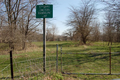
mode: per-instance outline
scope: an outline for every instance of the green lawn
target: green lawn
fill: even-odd
[[[13,53],[14,71],[14,75],[16,78],[14,79],[18,79],[23,80],[23,78],[29,79],[32,80],[45,78],[49,78],[57,80],[57,79],[59,80],[64,78],[65,80],[69,79],[74,80],[108,80],[116,78],[120,78],[120,75],[79,75],[81,74],[75,75],[70,75],[54,74],[54,73],[56,69],[55,64],[56,66],[56,44],[60,45],[59,46],[59,59],[58,57],[59,63],[58,61],[59,69],[59,73],[61,69],[61,57],[60,59],[61,45],[62,47],[62,52],[65,53],[84,53],[82,54],[64,54],[62,55],[63,63],[62,69],[63,67],[63,72],[78,73],[109,73],[109,56],[105,54],[96,54],[98,55],[84,54],[85,53],[100,53],[109,52],[109,47],[106,42],[96,42],[92,43],[92,42],[86,45],[78,45],[78,42],[64,41],[56,41],[52,42],[52,41],[50,42],[46,42],[46,70],[48,74],[42,75],[44,74],[40,74],[43,72],[42,67],[43,63],[42,62],[43,60],[42,55],[43,57],[42,51],[42,47],[43,43],[41,42],[35,42],[31,43],[35,46],[30,47],[25,51],[14,51]],[[10,69],[9,62],[10,64],[9,57],[9,52],[7,51],[8,54],[2,54],[2,51],[3,51],[8,48],[8,45],[6,44],[1,44],[0,42],[0,51],[1,55],[0,56],[0,78],[4,80],[5,78],[10,77]],[[120,73],[120,67],[119,69],[120,63],[120,55],[118,54],[112,54],[112,73]],[[113,45],[111,45],[111,52],[120,52],[120,43],[113,43]],[[24,74],[24,77],[20,77],[23,76]],[[6,67],[7,66],[9,67]],[[32,77],[29,77],[30,76]]]

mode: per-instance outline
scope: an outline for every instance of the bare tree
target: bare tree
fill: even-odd
[[[55,39],[56,34],[57,36],[58,30],[55,24],[52,24],[51,30],[52,38],[53,42]]]
[[[82,44],[86,44],[86,43],[89,38],[88,36],[89,36],[92,29],[91,25],[90,27],[91,23],[91,22],[93,18],[95,11],[94,3],[93,5],[91,2],[91,0],[83,2],[83,4],[80,8],[79,6],[79,9],[77,9],[73,7],[71,9],[71,13],[69,17],[70,17],[67,23],[68,24],[71,26],[73,26],[75,29],[75,34],[74,35],[80,36],[80,40],[84,43]]]
[[[118,17],[116,19],[115,24],[116,36],[116,42],[120,42],[120,15],[118,15]],[[118,20],[118,18],[119,18],[119,19]]]
[[[120,42],[120,1],[118,0],[112,0],[106,1],[108,0],[102,0],[102,3],[103,1],[106,5],[106,8],[103,10],[111,12],[115,15],[113,15],[114,17],[114,22],[113,25],[114,23],[115,33],[115,37],[114,37],[116,42]]]
[[[4,5],[6,9],[3,11],[6,12],[7,18],[6,16],[7,19],[9,31],[8,41],[9,43],[9,47],[12,49],[14,49],[14,43],[18,40],[14,38],[17,36],[15,36],[17,28],[17,20],[20,10],[24,7],[20,8],[21,0],[15,0],[17,1],[9,0],[5,0],[4,3],[6,5]],[[4,9],[3,7],[2,11]],[[25,6],[26,6],[26,5],[25,4]]]
[[[29,37],[33,36],[31,35],[35,33],[37,29],[36,30],[37,26],[41,23],[41,20],[37,21],[39,20],[36,20],[35,15],[34,17],[35,13],[34,11],[36,4],[37,6],[38,1],[32,0],[30,0],[25,3],[27,3],[26,7],[22,10],[21,9],[20,23],[19,27],[21,35],[22,35],[22,39],[21,37],[22,41],[21,39],[22,43],[22,49],[25,49],[26,45],[26,41],[28,41],[28,37],[30,39]]]
[[[67,29],[63,34],[64,36],[68,36],[72,42],[73,39],[74,29]]]
[[[107,12],[106,15],[105,19],[106,21],[104,24],[104,28],[105,26],[104,31],[105,33],[107,38],[108,44],[108,46],[110,42],[112,46],[112,44],[113,40],[115,31],[114,23],[114,19],[115,20],[113,15],[112,12]]]
[[[48,40],[53,41],[55,40],[55,36],[57,35],[58,30],[55,24],[51,24],[51,27],[47,28],[46,33],[46,38],[47,42]]]
[[[91,34],[92,38],[91,36],[92,40],[93,41],[99,41],[100,39],[100,26],[99,28],[100,24],[94,21],[93,26],[93,28]]]
[[[51,33],[51,29],[47,27],[46,32],[46,39],[48,42],[51,38],[52,34]]]
[[[39,3],[45,3],[48,1],[46,0],[3,0],[1,1],[0,2],[0,16],[3,16],[4,18],[4,23],[5,23],[4,25],[2,20],[1,24],[2,22],[2,26],[3,25],[7,27],[8,28],[4,28],[4,32],[7,31],[6,34],[8,34],[6,38],[7,42],[9,43],[9,47],[12,49],[14,49],[16,43],[19,44],[21,43],[22,45],[22,49],[26,48],[25,47],[25,43],[28,39],[29,37],[29,40],[32,35],[33,34],[37,31],[37,27],[40,23],[40,19],[39,22],[35,17],[35,6]]]

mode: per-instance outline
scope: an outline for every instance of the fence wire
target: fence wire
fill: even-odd
[[[14,75],[14,80],[22,80],[20,79],[25,80],[31,80],[29,79],[41,80],[43,77],[44,72],[43,71],[43,58],[28,59],[27,59],[23,61],[19,61],[18,63],[17,59],[14,59],[13,57],[13,61]],[[50,56],[46,57],[46,70],[47,74],[49,74],[53,71],[54,73],[56,69],[56,57],[54,56]],[[11,80],[11,74],[10,63],[6,64],[6,66],[0,70],[0,80]],[[8,58],[7,61],[8,62],[10,62]],[[6,61],[1,62],[3,63]]]
[[[62,53],[62,71],[63,73],[74,74],[109,74],[110,72],[110,58],[109,53]],[[119,60],[120,54],[117,52],[113,53],[111,55],[111,62],[112,60],[111,64],[112,62],[111,66],[111,70],[112,74],[119,74],[120,76],[120,67],[119,69],[120,63],[120,58]],[[68,67],[69,65],[69,69]]]
[[[10,71],[10,64],[9,64],[6,66],[1,70],[0,71],[0,80],[6,79],[4,80],[10,79],[11,76]]]

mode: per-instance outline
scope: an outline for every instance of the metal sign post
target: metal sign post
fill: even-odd
[[[46,19],[44,18],[52,18],[53,16],[53,5],[47,5],[43,4],[45,5],[36,5],[36,18],[43,18],[43,71],[45,74],[46,70],[46,31],[45,33],[46,29],[45,31],[46,25]]]
[[[43,70],[45,74],[46,68],[46,35],[45,31],[46,27],[45,23],[46,21],[44,17],[43,20]]]

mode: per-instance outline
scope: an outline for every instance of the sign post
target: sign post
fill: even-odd
[[[47,5],[43,4],[45,5],[37,5],[36,8],[36,18],[43,18],[43,71],[45,74],[46,70],[46,29],[45,31],[46,27],[46,19],[44,18],[53,18],[53,5]]]
[[[46,30],[46,24],[45,26],[46,20],[47,19],[43,18],[43,71],[46,72],[46,68],[45,70],[46,66],[46,35],[45,30],[46,32],[45,28]]]

